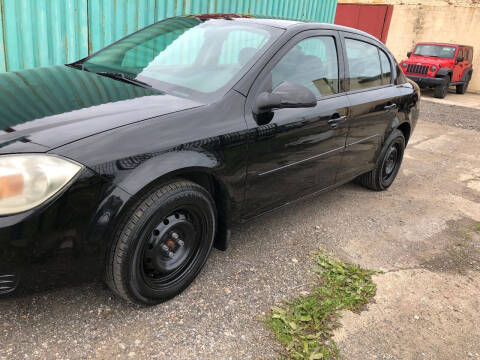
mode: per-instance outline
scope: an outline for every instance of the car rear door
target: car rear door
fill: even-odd
[[[465,48],[463,47],[459,47],[457,55],[455,59],[455,63],[453,72],[452,81],[453,82],[459,82],[463,80],[463,76],[465,71],[468,67],[468,63],[467,52]],[[458,61],[461,60],[463,61]]]
[[[400,99],[400,93],[393,82],[392,75],[393,62],[388,54],[378,46],[375,40],[361,35],[341,32],[342,37],[346,70],[345,82],[350,109],[349,126],[345,150],[337,176],[337,181],[344,179],[349,179],[373,169],[387,130],[393,122],[398,112],[398,107]]]
[[[344,67],[339,35],[336,31],[309,30],[295,36],[276,54],[262,71],[250,90],[247,100],[245,114],[251,136],[249,146],[246,199],[244,213],[247,218],[275,207],[333,184],[344,146],[347,132],[348,103],[340,83]],[[269,114],[269,118],[261,118],[255,117],[252,110],[255,99],[263,91],[271,92],[276,86],[285,81],[297,83],[310,89],[317,97],[317,106],[312,108],[278,109]]]

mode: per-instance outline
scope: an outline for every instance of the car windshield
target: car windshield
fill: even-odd
[[[435,45],[423,44],[417,45],[413,54],[419,56],[435,57],[442,58],[447,58],[452,59],[455,54],[456,48],[452,46]]]
[[[201,101],[213,101],[224,95],[245,73],[261,55],[281,34],[284,30],[240,20],[214,19],[203,20],[192,17],[183,17],[164,20],[127,37],[88,58],[83,64],[84,69],[98,73],[113,73],[136,79],[148,84],[154,88],[174,95],[191,98]]]

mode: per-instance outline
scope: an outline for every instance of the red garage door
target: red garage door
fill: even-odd
[[[359,29],[369,33],[384,42],[386,42],[394,5],[377,5],[355,4],[338,4],[336,13],[335,24],[347,26]]]

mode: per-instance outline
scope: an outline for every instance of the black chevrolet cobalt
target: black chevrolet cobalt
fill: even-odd
[[[207,260],[212,247],[227,248],[231,226],[301,198],[329,190],[353,180],[373,190],[386,190],[399,172],[403,154],[418,117],[419,88],[404,77],[391,53],[381,42],[366,33],[335,25],[229,16],[173,17],[145,28],[74,64],[0,74],[0,293],[7,294],[18,288],[38,290],[45,286],[65,284],[102,274],[110,288],[124,299],[141,304],[156,304],[177,295],[193,281]]]

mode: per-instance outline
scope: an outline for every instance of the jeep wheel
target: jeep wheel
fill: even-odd
[[[446,97],[450,84],[450,82],[448,78],[445,78],[443,84],[439,85],[434,88],[434,97],[442,99]]]
[[[471,80],[471,75],[468,75],[466,81],[460,85],[457,85],[456,88],[456,93],[459,94],[465,94],[468,88],[470,80]]]
[[[179,180],[153,189],[131,207],[128,215],[119,227],[111,248],[106,274],[106,282],[115,293],[128,301],[143,305],[154,305],[169,299],[180,293],[193,281],[204,265],[212,247],[216,226],[216,212],[214,202],[208,191],[196,184],[185,180]]]

